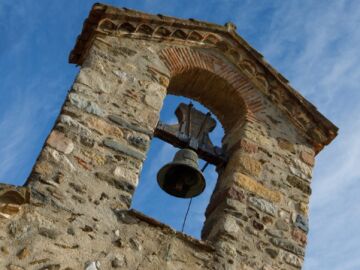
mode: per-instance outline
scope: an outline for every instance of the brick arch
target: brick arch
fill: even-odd
[[[255,88],[248,78],[244,75],[234,66],[230,63],[218,58],[195,49],[180,47],[170,47],[162,50],[160,54],[162,59],[170,72],[170,83],[168,89],[168,93],[188,97],[198,101],[206,106],[216,115],[223,126],[226,134],[234,127],[247,121],[257,121],[255,114],[264,109],[262,102],[261,94]]]

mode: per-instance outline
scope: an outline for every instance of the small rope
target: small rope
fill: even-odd
[[[182,226],[182,228],[181,232],[183,233],[185,225],[189,211],[191,206],[192,201],[192,197],[189,202],[189,203],[184,219]],[[209,161],[208,163],[207,161],[201,170],[201,172],[204,172],[208,165],[209,165]]]
[[[182,228],[181,232],[185,231],[184,230],[185,225],[186,221],[189,211],[192,201],[192,198],[191,198],[186,212],[182,226]]]

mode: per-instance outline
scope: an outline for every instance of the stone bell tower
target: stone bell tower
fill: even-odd
[[[16,270],[141,269],[184,269],[289,270],[302,269],[308,230],[308,208],[312,170],[315,155],[334,139],[338,129],[289,85],[287,80],[266,62],[259,53],[237,34],[232,23],[221,26],[195,20],[186,20],[116,8],[95,3],[70,56],[70,62],[81,67],[58,118],[24,187],[0,185],[0,269]],[[201,240],[194,239],[129,208],[147,150],[157,125],[163,100],[166,94],[181,95],[203,103],[219,119],[225,131],[221,148],[228,161],[217,169],[219,173],[216,187],[206,211],[206,217]]]

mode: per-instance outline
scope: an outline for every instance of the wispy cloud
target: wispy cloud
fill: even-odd
[[[340,133],[337,139],[317,157],[317,162],[314,173],[310,223],[311,230],[305,263],[305,269],[313,269],[354,270],[360,268],[360,261],[355,257],[358,251],[356,247],[359,240],[356,226],[360,221],[359,211],[357,206],[359,202],[358,198],[360,174],[358,163],[360,156],[360,121],[357,116],[360,112],[358,84],[360,73],[358,66],[360,55],[358,48],[360,33],[357,28],[360,24],[360,7],[357,1],[303,1],[299,2],[289,1],[279,6],[272,14],[271,23],[264,36],[260,40],[255,40],[255,44],[265,57],[290,80],[293,86],[318,106],[320,111],[336,123],[340,128]]]

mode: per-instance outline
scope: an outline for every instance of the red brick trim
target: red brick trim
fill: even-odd
[[[197,50],[191,48],[177,47],[172,47],[161,50],[161,56],[165,64],[169,70],[172,77],[193,69],[200,69],[208,71],[227,81],[232,87],[235,92],[233,96],[234,99],[241,99],[241,104],[244,104],[244,108],[238,108],[243,111],[246,114],[242,117],[246,121],[257,121],[255,114],[263,110],[264,108],[261,95],[248,78],[241,73],[238,69],[229,63],[210,55],[202,53]]]

